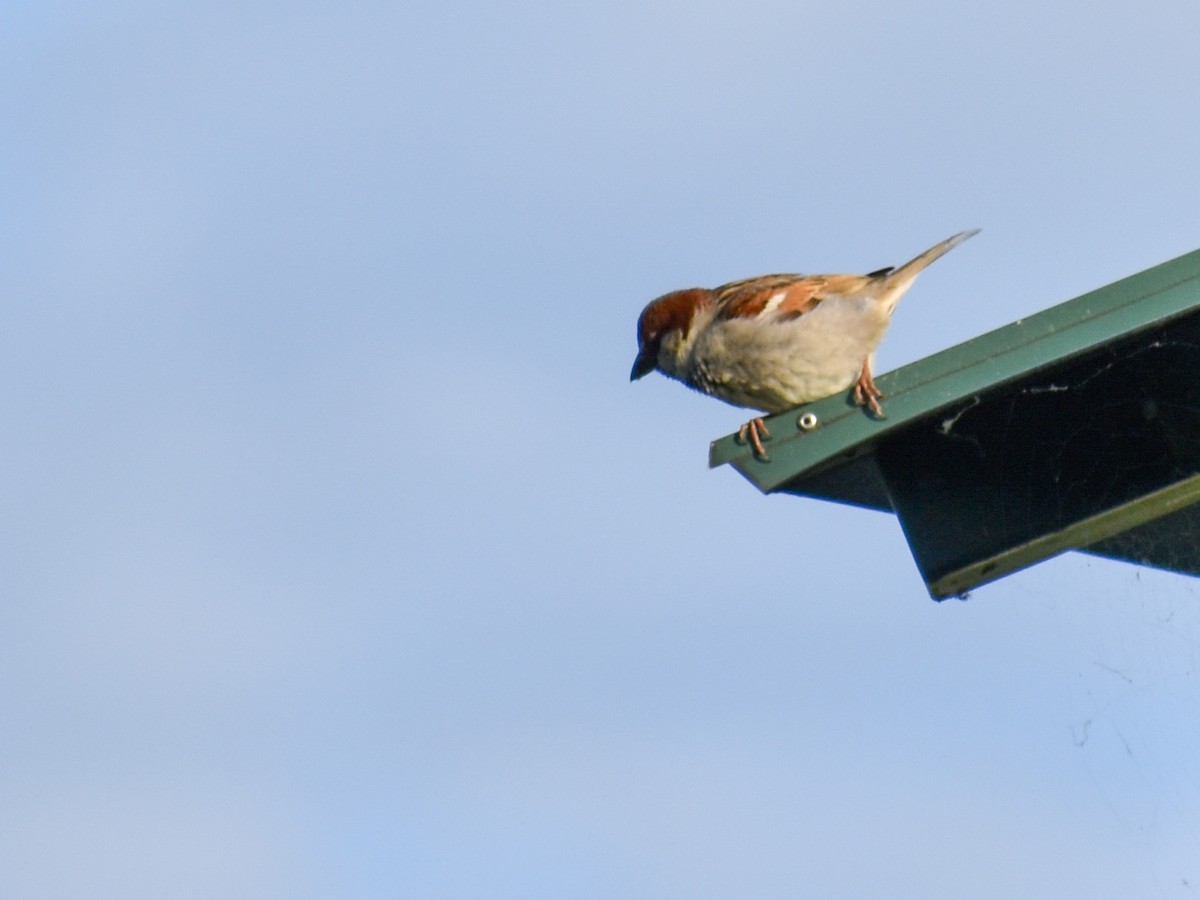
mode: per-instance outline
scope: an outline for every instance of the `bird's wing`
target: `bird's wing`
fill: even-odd
[[[794,319],[814,309],[821,301],[830,296],[850,294],[865,287],[873,280],[873,276],[843,275],[825,275],[807,276],[796,274],[776,274],[756,277],[726,284],[716,289],[719,320],[772,318],[781,321]]]

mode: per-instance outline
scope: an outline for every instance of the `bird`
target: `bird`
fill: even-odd
[[[923,269],[980,230],[972,229],[950,236],[899,267],[887,267],[862,275],[819,275],[779,274],[758,276],[710,288],[689,288],[664,294],[645,305],[637,324],[638,352],[630,374],[631,383],[656,370],[692,388],[736,406],[773,414],[853,388],[853,401],[881,420],[885,415],[880,401],[883,397],[872,376],[873,355],[885,335],[895,306]],[[769,459],[761,440],[771,437],[761,415],[741,426],[736,439],[751,446],[756,458]]]

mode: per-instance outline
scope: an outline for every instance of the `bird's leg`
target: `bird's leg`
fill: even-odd
[[[762,417],[757,417],[744,424],[738,431],[737,439],[739,443],[749,443],[758,458],[766,462],[769,458],[762,444],[762,438],[770,438],[770,433]]]
[[[858,406],[868,406],[875,417],[881,419],[886,418],[879,401],[883,394],[874,382],[871,372],[868,358],[864,361],[860,375],[854,386],[853,394],[855,402]]]

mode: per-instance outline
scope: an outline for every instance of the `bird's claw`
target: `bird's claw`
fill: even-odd
[[[854,401],[857,406],[867,406],[876,419],[883,419],[887,417],[878,401],[884,396],[873,380],[868,363],[864,362],[862,370],[853,390]]]
[[[752,448],[756,457],[765,462],[769,460],[761,439],[770,438],[770,433],[762,417],[758,417],[742,425],[737,434],[737,442],[744,444],[749,444]]]

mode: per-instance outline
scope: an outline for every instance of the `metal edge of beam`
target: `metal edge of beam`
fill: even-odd
[[[1157,326],[1200,305],[1200,249],[882,375],[877,381],[887,395],[885,420],[876,420],[849,403],[845,395],[835,395],[766,419],[774,437],[767,445],[769,461],[759,460],[732,435],[714,441],[710,448],[710,468],[729,463],[766,494],[803,474],[870,451],[873,442],[918,419],[970,400],[986,391],[1124,337]],[[798,424],[802,413],[814,414],[819,425],[806,432]]]
[[[1089,546],[1152,520],[1179,510],[1200,501],[1200,475],[1195,475],[1164,488],[1077,522],[1059,531],[1032,540],[943,576],[927,584],[930,595],[937,600],[963,595],[970,590],[1055,555],[1071,550],[1085,550]]]

